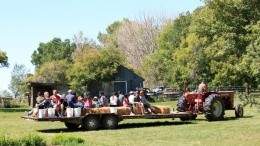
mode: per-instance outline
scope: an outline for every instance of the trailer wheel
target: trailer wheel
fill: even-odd
[[[117,116],[111,115],[106,115],[108,116],[104,116],[102,119],[102,123],[104,128],[107,129],[116,129],[118,127],[118,123],[119,121]]]
[[[186,110],[187,104],[185,98],[185,96],[181,96],[178,100],[177,105],[177,111],[182,112],[184,112]]]
[[[207,120],[211,121],[220,120],[224,118],[224,114],[225,108],[224,110],[224,105],[220,97],[216,94],[212,94],[210,95],[205,99],[204,108],[204,112],[205,116],[207,119]]]
[[[71,130],[77,130],[75,129],[79,128],[80,125],[78,124],[67,122],[64,123],[67,128]]]
[[[82,126],[84,129],[91,130],[95,130],[99,128],[100,126],[100,121],[98,117],[96,116],[89,116],[85,117],[82,121]]]
[[[238,118],[243,117],[244,113],[243,106],[240,104],[239,104],[235,106],[235,114],[236,118]]]

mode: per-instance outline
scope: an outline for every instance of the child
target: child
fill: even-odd
[[[125,107],[129,107],[130,105],[129,104],[128,95],[124,95],[123,100],[123,106]]]
[[[92,100],[90,96],[85,93],[84,94],[84,108],[88,109],[86,108],[92,108]]]
[[[93,99],[93,104],[92,104],[94,108],[96,108],[100,107],[100,104],[97,96],[96,95]]]

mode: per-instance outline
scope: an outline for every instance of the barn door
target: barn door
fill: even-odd
[[[127,93],[127,82],[125,81],[114,81],[114,92],[120,91],[125,94]]]

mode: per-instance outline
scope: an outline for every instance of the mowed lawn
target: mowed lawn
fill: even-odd
[[[206,121],[203,115],[199,116],[196,121],[186,122],[182,122],[178,119],[172,120],[173,119],[151,120],[125,120],[120,123],[119,129],[113,130],[83,131],[84,130],[72,131],[68,131],[62,122],[37,122],[26,120],[20,118],[23,114],[23,112],[0,112],[0,131],[1,135],[6,135],[12,137],[21,137],[30,134],[36,134],[44,137],[49,144],[51,144],[51,138],[57,134],[61,133],[65,135],[72,135],[85,139],[85,145],[124,146],[124,145],[135,146],[148,146],[189,145],[202,146],[200,145],[212,146],[216,145],[227,146],[260,146],[260,114],[259,109],[246,107],[245,112],[245,118],[234,119],[234,111],[227,111],[225,120],[223,121],[210,122]],[[174,102],[165,102],[163,103],[155,103],[158,105],[167,105],[173,107],[177,104]]]

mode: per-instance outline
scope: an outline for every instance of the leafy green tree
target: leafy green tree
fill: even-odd
[[[179,78],[180,73],[178,70],[174,71],[173,69],[176,68],[176,64],[174,64],[173,59],[174,61],[173,53],[177,51],[180,46],[182,42],[182,39],[185,39],[189,30],[189,26],[191,22],[191,14],[189,13],[184,13],[186,14],[182,14],[177,18],[173,21],[168,21],[163,27],[158,37],[157,42],[159,49],[155,50],[155,52],[150,55],[144,60],[143,67],[143,71],[142,73],[145,78],[146,76],[146,81],[150,87],[154,86],[159,84],[175,86],[178,86],[178,83],[182,82],[184,80]],[[176,78],[173,77],[176,76]]]
[[[259,39],[260,33],[260,21],[257,22],[257,23],[248,27],[248,31],[251,32],[247,37],[250,42],[246,49],[246,53],[243,55],[242,60],[236,67],[239,72],[241,77],[243,77],[241,79],[245,85],[246,85],[248,94],[250,93],[251,88],[256,88],[260,83],[260,67],[259,69],[260,63],[260,37]]]
[[[37,67],[38,67],[46,62],[62,60],[64,59],[71,63],[72,59],[72,54],[76,47],[76,45],[75,44],[70,42],[71,41],[67,39],[63,41],[59,38],[55,38],[50,41],[51,42],[44,43],[40,43],[39,46],[36,51],[33,52],[31,62]]]
[[[129,22],[129,20],[128,19],[124,19],[121,21],[116,21],[111,24],[106,28],[106,32],[102,33],[100,32],[98,35],[98,39],[101,44],[106,47],[114,48],[118,48],[117,35],[118,30],[123,23],[125,22]]]
[[[84,48],[81,54],[80,54],[75,58],[74,63],[68,72],[68,77],[71,85],[73,89],[78,90],[82,88],[82,87],[86,87],[88,88],[91,83],[101,81],[99,80],[105,81],[111,79],[112,76],[117,72],[117,68],[122,64],[123,60],[123,59],[117,49],[103,49],[99,50],[91,48]]]
[[[23,95],[27,90],[27,86],[26,81],[27,75],[29,71],[28,70],[25,66],[26,65],[19,64],[15,64],[12,70],[11,75],[11,80],[9,86],[10,91],[12,92],[15,98],[19,96],[23,96]]]
[[[201,37],[205,40],[203,44],[201,49],[206,56],[206,60],[209,62],[208,67],[210,68],[210,72],[206,72],[207,76],[211,76],[211,84],[216,86],[227,85],[243,85],[243,81],[239,79],[243,78],[243,77],[239,70],[235,66],[240,62],[243,55],[246,51],[249,42],[246,38],[248,32],[246,29],[251,23],[255,23],[260,17],[259,13],[260,7],[259,2],[254,0],[243,0],[239,1],[231,0],[227,1],[221,0],[216,0],[212,1],[206,1],[206,5],[201,9],[197,13],[194,17],[190,28],[191,32],[196,34],[200,40]],[[196,41],[199,43],[201,41]]]
[[[186,86],[185,84],[195,85],[202,81],[210,83],[210,85],[215,86],[243,85],[246,83],[248,86],[255,87],[259,82],[259,72],[257,67],[259,60],[257,54],[258,40],[259,36],[258,32],[259,24],[256,23],[260,20],[260,1],[254,0],[242,0],[238,1],[234,0],[206,0],[205,5],[195,10],[193,13],[180,16],[169,24],[164,26],[159,36],[158,43],[160,51],[155,51],[146,62],[148,70],[153,71],[156,77],[165,84],[173,86],[176,85],[181,88]],[[158,66],[158,70],[152,66]]]
[[[0,50],[0,67],[7,67],[9,65],[8,62],[8,58],[5,52],[4,52]]]
[[[67,76],[67,71],[71,64],[66,60],[65,59],[63,60],[55,60],[48,62],[46,62],[40,66],[40,67],[36,69],[36,73],[35,74],[30,80],[39,82],[56,83],[64,84],[68,83]]]

